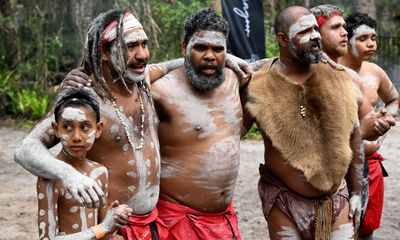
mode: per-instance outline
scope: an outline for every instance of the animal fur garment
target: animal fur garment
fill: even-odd
[[[313,66],[312,76],[302,86],[289,80],[275,70],[271,70],[265,67],[254,74],[249,86],[249,99],[247,107],[259,126],[269,137],[274,145],[291,166],[303,172],[308,182],[321,191],[328,191],[335,185],[339,185],[346,174],[352,158],[352,151],[350,147],[350,137],[357,120],[357,107],[353,84],[351,78],[345,71],[335,70],[328,64],[320,63]],[[300,104],[301,100],[307,111],[304,118],[300,115]]]

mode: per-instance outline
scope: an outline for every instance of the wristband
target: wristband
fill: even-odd
[[[94,232],[96,239],[100,239],[104,237],[106,235],[106,231],[104,231],[100,225],[96,225],[92,227],[92,231]]]

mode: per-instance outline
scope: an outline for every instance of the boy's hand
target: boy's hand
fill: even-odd
[[[115,208],[115,211],[113,215],[114,220],[117,227],[121,228],[127,225],[129,219],[132,214],[133,210],[127,205],[126,204],[122,204]]]

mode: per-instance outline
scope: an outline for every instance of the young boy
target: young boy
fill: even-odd
[[[96,138],[100,137],[103,128],[103,124],[100,120],[99,105],[95,95],[89,91],[75,88],[70,88],[61,92],[57,97],[54,113],[55,119],[52,123],[52,127],[55,132],[56,136],[60,138],[62,146],[62,150],[58,153],[57,158],[71,165],[83,174],[88,176],[97,182],[107,196],[108,188],[108,173],[106,168],[100,164],[86,159],[86,153],[92,146]],[[106,205],[92,208],[79,206],[79,203],[70,195],[75,193],[69,193],[58,179],[55,181],[42,178],[38,178],[37,185],[38,209],[38,223],[40,239],[100,239],[114,232],[116,224],[113,218],[113,213],[118,210],[115,208],[118,203],[113,203],[108,213]],[[120,207],[119,211],[126,209],[126,205]],[[89,198],[89,196],[82,196],[82,198]],[[97,223],[103,220],[100,224]]]

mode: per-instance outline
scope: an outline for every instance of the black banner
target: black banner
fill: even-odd
[[[229,27],[228,50],[234,55],[246,60],[246,61],[251,62],[256,60],[265,58],[265,43],[264,24],[263,7],[262,0],[221,0],[223,16],[228,22]]]

